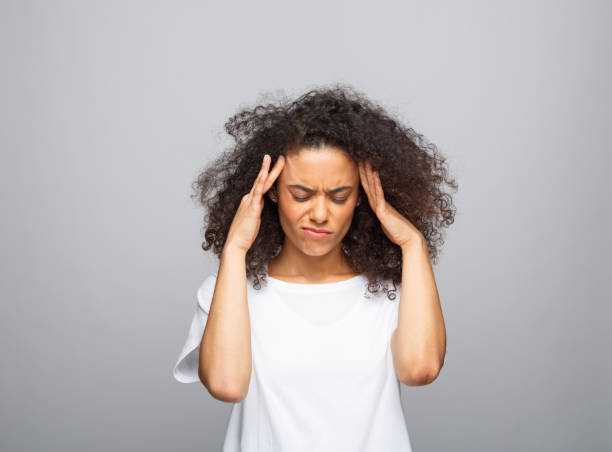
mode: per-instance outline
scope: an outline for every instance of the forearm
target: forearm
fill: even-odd
[[[394,359],[401,373],[406,376],[406,381],[419,381],[427,383],[435,379],[443,364],[446,347],[446,334],[443,316],[434,276],[425,240],[418,240],[402,248],[403,260],[400,304],[398,309],[398,324],[395,336],[397,355]]]
[[[245,252],[225,247],[221,255],[220,264],[210,310],[200,346],[199,363],[199,375],[201,380],[214,397],[227,401],[237,401],[246,396],[250,379],[252,362],[250,321],[247,300]]]

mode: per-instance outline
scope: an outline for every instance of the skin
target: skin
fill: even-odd
[[[385,200],[379,175],[368,162],[355,162],[340,149],[327,147],[320,149],[304,149],[279,158],[270,171],[270,156],[264,157],[261,169],[250,192],[244,195],[232,223],[224,249],[208,318],[200,346],[198,376],[214,398],[235,403],[247,396],[252,369],[250,321],[247,302],[245,256],[258,233],[264,194],[278,203],[279,218],[285,233],[285,241],[279,255],[268,264],[269,275],[289,282],[318,283],[339,281],[354,276],[341,249],[342,239],[350,227],[359,194],[359,183],[364,188],[370,208],[376,213],[386,237],[402,248],[402,284],[397,327],[389,340],[397,378],[405,385],[414,386],[431,383],[437,376],[442,366],[446,349],[446,333],[438,294],[425,240],[418,230]],[[302,232],[304,225],[332,231],[332,236],[325,239],[313,239]],[[292,186],[296,184],[311,188],[311,193]],[[328,192],[342,186],[351,187],[336,193]],[[295,197],[305,198],[302,202]]]
[[[341,248],[341,242],[351,225],[359,191],[360,178],[358,164],[339,148],[327,147],[320,149],[304,149],[287,155],[275,187],[267,193],[269,197],[278,204],[279,220],[286,236],[280,254],[268,263],[269,276],[290,282],[305,283],[322,283],[340,281],[357,275],[351,269]],[[311,227],[331,231],[332,235],[324,239],[311,238],[303,232],[303,227]],[[331,193],[330,191],[341,187],[350,187]],[[310,188],[310,192],[294,185]]]
[[[339,281],[354,276],[341,249],[341,241],[350,226],[358,196],[358,184],[362,185],[371,209],[375,213],[386,236],[402,249],[403,263],[401,293],[397,327],[392,335],[390,344],[395,369],[400,381],[407,386],[426,385],[436,379],[443,365],[446,348],[446,332],[438,293],[425,239],[418,229],[386,201],[379,174],[368,161],[356,162],[339,148],[327,147],[321,149],[303,149],[286,157],[272,172],[272,180],[278,177],[277,185],[267,194],[278,204],[279,218],[286,238],[278,256],[268,263],[269,275],[285,281],[303,283],[319,283]],[[326,239],[313,239],[304,234],[302,228],[308,226],[332,231],[333,235]],[[352,187],[334,195],[328,191],[341,186]],[[312,193],[293,187],[294,183],[311,188]],[[334,200],[347,200],[341,205]],[[297,197],[307,199],[298,202]]]
[[[250,192],[244,196],[231,226],[222,256],[218,280],[201,346],[201,380],[222,400],[241,400],[247,393],[251,371],[250,334],[245,285],[244,256],[257,235],[264,194],[278,204],[279,219],[286,237],[280,254],[268,263],[268,274],[275,278],[297,283],[320,283],[340,281],[356,275],[352,271],[341,248],[342,239],[350,227],[359,194],[359,183],[363,188],[370,207],[380,221],[380,225],[386,236],[403,250],[402,285],[398,315],[398,325],[391,337],[390,344],[395,372],[404,385],[415,386],[431,383],[441,371],[446,350],[446,331],[437,289],[425,239],[418,229],[385,200],[379,175],[367,161],[356,163],[340,148],[327,147],[319,149],[305,148],[280,157],[270,171],[270,157],[265,155],[260,172]],[[317,239],[307,236],[301,229],[306,226],[332,231],[331,238]],[[351,187],[335,194],[329,191],[342,186]],[[312,191],[297,188],[296,184],[307,187]],[[236,311],[241,313],[237,320]]]

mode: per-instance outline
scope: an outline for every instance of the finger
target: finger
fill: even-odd
[[[365,170],[365,166],[363,162],[359,162],[359,173],[361,184],[366,192],[366,194],[369,189],[366,176]]]
[[[262,180],[262,176],[266,167],[266,163],[269,159],[269,156],[266,154],[263,159],[261,168],[255,180],[249,193],[252,196],[255,192],[255,190],[258,184]]]
[[[365,165],[363,162],[359,162],[359,170],[361,183],[368,198],[369,201],[370,199],[370,193],[366,175]]]
[[[264,193],[268,191],[280,174],[284,167],[285,161],[285,155],[280,155],[277,160],[273,168],[269,173],[264,185],[263,192]]]
[[[270,163],[270,157],[267,153],[264,157],[264,160],[260,174],[260,176],[257,181],[254,187],[253,194],[253,200],[258,201],[260,200],[262,195],[263,191],[264,184],[268,175],[268,171]]]
[[[365,174],[368,187],[368,194],[371,201],[373,205],[376,205],[376,199],[372,173],[372,168],[369,162],[366,162],[365,167]]]
[[[262,158],[262,164],[258,173],[255,179],[249,192],[249,195],[252,195],[254,191],[255,187],[257,183],[260,179],[263,171],[265,160],[265,155],[263,160]]]
[[[384,191],[383,191],[379,173],[375,170],[374,175],[375,189],[377,201],[378,203],[382,203],[384,200]]]

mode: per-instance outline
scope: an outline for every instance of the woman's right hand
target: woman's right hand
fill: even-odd
[[[271,158],[267,153],[264,157],[261,169],[249,193],[243,196],[239,206],[230,227],[226,241],[225,248],[229,247],[247,252],[255,240],[259,231],[261,219],[261,214],[264,203],[263,196],[269,189],[277,178],[284,167],[285,159],[285,155],[280,155],[271,172],[268,172],[270,164]]]

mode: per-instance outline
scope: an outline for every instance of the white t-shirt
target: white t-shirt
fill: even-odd
[[[223,444],[223,452],[281,451],[286,452],[314,451],[321,452],[412,452],[400,398],[400,383],[395,373],[390,346],[390,337],[396,325],[401,287],[388,286],[397,296],[391,301],[383,291],[373,295],[367,291],[367,277],[360,275],[340,282],[312,284],[291,283],[267,276],[260,289],[253,289],[251,278],[247,279],[247,295],[251,326],[252,372],[247,396],[242,402],[233,404]],[[216,281],[216,275],[209,275],[197,292],[197,305],[187,338],[173,372],[175,379],[184,383],[199,382],[198,371],[199,349]]]

